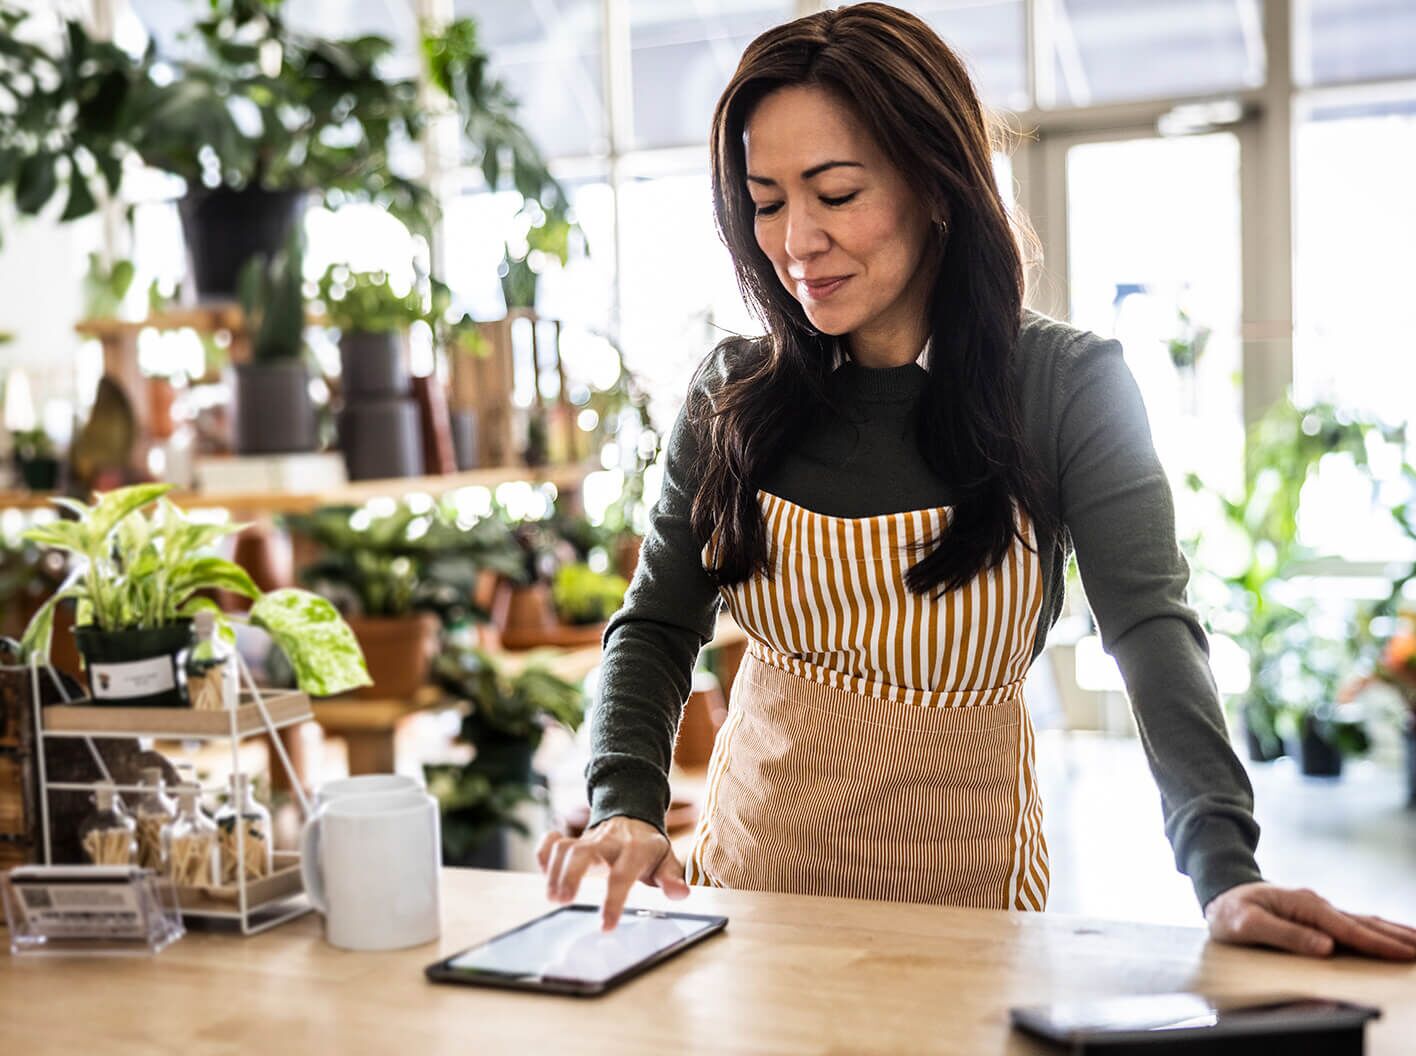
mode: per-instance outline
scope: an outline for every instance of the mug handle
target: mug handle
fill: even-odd
[[[321,913],[327,915],[328,910],[317,858],[319,853],[322,813],[317,813],[306,820],[301,832],[300,843],[300,868],[303,885],[313,907]]]

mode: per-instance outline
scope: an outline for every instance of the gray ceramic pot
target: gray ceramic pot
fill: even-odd
[[[339,418],[340,446],[344,453],[349,480],[359,480],[417,476],[423,472],[421,439],[417,406],[411,398],[391,398],[346,405]]]
[[[235,367],[235,395],[232,422],[232,445],[237,454],[256,455],[310,452],[319,445],[315,412],[309,393],[309,373],[302,360],[263,363],[240,364]]]
[[[372,399],[407,396],[410,389],[410,378],[407,363],[405,335],[401,332],[373,333],[352,331],[341,335],[340,344],[343,396],[346,404],[350,405]]]

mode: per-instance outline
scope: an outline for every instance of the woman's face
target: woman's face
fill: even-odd
[[[830,335],[850,334],[858,358],[863,345],[878,351],[910,352],[903,362],[914,360],[927,332],[925,310],[932,277],[922,265],[932,222],[928,207],[885,156],[851,111],[819,87],[783,87],[763,99],[749,116],[744,133],[748,187],[756,209],[755,237],[784,287],[800,302],[811,324]]]

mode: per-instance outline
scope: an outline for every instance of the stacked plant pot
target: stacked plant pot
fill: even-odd
[[[339,418],[339,437],[350,481],[416,476],[423,473],[422,443],[418,407],[412,396],[404,334],[397,331],[375,333],[350,331],[340,337],[344,405]]]

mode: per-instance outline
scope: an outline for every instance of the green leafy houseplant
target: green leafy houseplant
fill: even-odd
[[[283,521],[291,531],[312,541],[322,550],[319,558],[300,571],[302,581],[331,599],[341,610],[353,615],[397,618],[419,611],[436,613],[445,624],[454,625],[473,617],[477,577],[483,570],[519,576],[522,556],[503,521],[488,516],[471,523],[460,522],[454,509],[443,503],[418,512],[404,502],[387,515],[373,516],[353,506],[326,507],[305,515],[288,515]]]
[[[190,639],[189,621],[198,610],[220,611],[202,592],[216,587],[253,599],[248,622],[267,631],[289,657],[300,687],[313,695],[331,695],[365,684],[369,678],[353,634],[328,601],[295,588],[263,594],[239,565],[208,553],[213,544],[242,526],[192,522],[165,497],[172,485],[144,483],[98,496],[92,506],[70,499],[53,500],[75,518],[37,526],[23,533],[26,541],[67,552],[76,559],[72,572],[32,619],[21,642],[26,663],[48,663],[56,605],[69,599],[77,602],[76,627],[91,648],[124,635],[158,637],[159,632],[173,632],[146,656],[171,655]],[[142,510],[156,505],[150,516]]]
[[[239,287],[240,299],[251,341],[251,361],[257,363],[299,361],[304,354],[305,302],[303,286],[303,233],[297,229],[291,232],[283,249],[270,258],[253,257],[243,266]]]
[[[606,620],[621,607],[628,584],[624,577],[611,573],[596,572],[587,564],[577,562],[562,566],[556,573],[552,586],[552,592],[557,612],[565,622],[573,624],[597,624]]]
[[[353,200],[379,203],[413,231],[427,236],[437,215],[435,199],[419,179],[393,162],[398,144],[415,142],[424,130],[428,112],[416,78],[391,78],[380,72],[394,48],[390,40],[374,34],[333,40],[294,31],[286,21],[281,0],[210,0],[193,28],[200,54],[182,58],[159,56],[153,46],[138,57],[91,37],[79,21],[65,19],[62,46],[51,49],[22,40],[27,11],[0,0],[0,105],[0,139],[0,189],[13,188],[20,213],[35,214],[65,185],[68,195],[63,220],[92,214],[102,196],[118,196],[127,155],[185,179],[190,190],[219,188],[318,192],[331,209]],[[486,75],[488,59],[470,19],[458,19],[441,30],[425,30],[421,47],[431,82],[462,124],[472,164],[478,164],[493,188],[507,175],[520,193],[552,219],[568,215],[567,198],[515,115],[515,104],[502,84]]]
[[[37,215],[57,193],[67,193],[61,220],[67,221],[93,213],[100,199],[117,195],[122,176],[122,163],[139,128],[135,118],[141,107],[136,101],[147,86],[146,59],[136,59],[110,43],[93,40],[78,22],[66,22],[57,48],[51,49],[26,40],[23,28],[30,13],[8,2],[0,4],[0,191],[11,190],[20,215]]]
[[[321,557],[300,571],[301,581],[330,599],[347,615],[368,661],[373,684],[362,696],[403,698],[414,694],[428,682],[428,666],[440,647],[442,627],[455,626],[479,617],[479,577],[484,569],[518,570],[519,553],[497,518],[484,518],[472,524],[461,523],[450,506],[440,504],[419,512],[404,503],[383,517],[350,507],[332,507],[285,519],[289,529],[321,546]]]
[[[233,447],[240,454],[277,454],[315,450],[319,443],[317,416],[309,391],[309,371],[305,361],[305,300],[303,286],[303,234],[298,226],[290,231],[285,245],[269,259],[258,255],[246,261],[239,279],[239,292],[250,342],[250,361],[235,366],[236,396],[232,419]]]
[[[15,462],[26,487],[34,491],[48,491],[56,487],[59,478],[60,464],[53,440],[41,426],[32,429],[13,432],[11,437]]]
[[[430,765],[425,768],[429,789],[442,807],[444,856],[449,864],[501,865],[486,858],[489,843],[508,827],[529,836],[528,827],[514,815],[518,805],[541,798],[541,786],[530,764],[548,724],[560,724],[574,732],[585,719],[584,695],[580,688],[533,664],[514,676],[507,674],[488,654],[472,648],[447,650],[434,664],[435,679],[445,691],[466,702],[467,710],[458,739],[474,749],[473,759],[465,765]]]
[[[402,293],[395,290],[387,273],[354,271],[343,265],[331,265],[319,279],[319,296],[330,322],[344,332],[382,333],[405,331],[416,322],[427,320],[429,313],[421,293],[414,287]]]
[[[1282,753],[1285,733],[1291,741],[1305,730],[1318,736],[1330,735],[1339,747],[1357,751],[1366,742],[1346,718],[1333,713],[1337,685],[1351,657],[1336,655],[1312,634],[1319,615],[1315,607],[1296,600],[1287,582],[1308,553],[1298,538],[1298,516],[1303,488],[1326,456],[1346,453],[1360,469],[1368,469],[1367,437],[1374,434],[1394,442],[1402,431],[1350,416],[1327,403],[1299,409],[1286,399],[1276,404],[1251,430],[1246,456],[1244,493],[1236,500],[1217,492],[1192,473],[1186,481],[1191,490],[1214,497],[1233,538],[1243,543],[1243,559],[1238,568],[1221,578],[1224,602],[1207,615],[1212,626],[1237,642],[1250,657],[1250,687],[1241,705],[1252,756],[1270,759]],[[1350,627],[1325,639],[1340,641],[1343,651],[1356,635]]]

